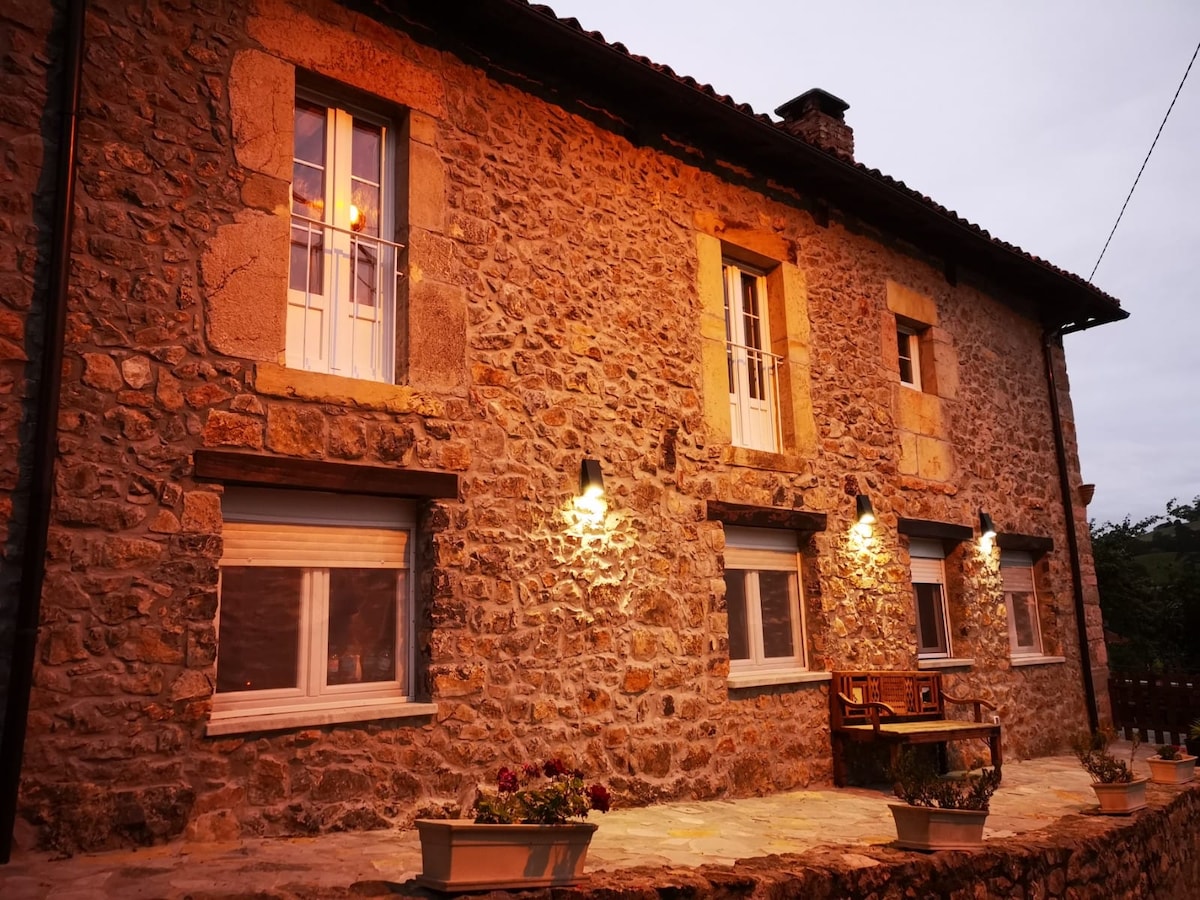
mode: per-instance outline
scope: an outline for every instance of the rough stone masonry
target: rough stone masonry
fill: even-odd
[[[558,754],[611,784],[621,803],[762,794],[830,779],[827,682],[730,688],[722,523],[705,515],[710,501],[826,515],[826,529],[805,536],[801,577],[809,669],[916,667],[915,615],[899,518],[970,524],[984,507],[1010,532],[1053,538],[1036,571],[1046,654],[1064,661],[1013,668],[996,557],[965,541],[946,560],[955,656],[972,661],[946,671],[947,686],[997,703],[1010,757],[1049,752],[1086,723],[1065,529],[1081,531],[1093,664],[1105,664],[1083,515],[1067,524],[1060,495],[1039,324],[1024,298],[966,275],[955,282],[903,239],[697,149],[668,141],[633,142],[603,114],[499,71],[383,11],[377,19],[326,0],[91,1],[88,7],[68,318],[53,514],[19,807],[42,845],[74,851],[187,836],[208,839],[405,825],[424,812],[454,810],[500,764]],[[418,692],[437,707],[430,716],[208,736],[215,680],[222,485],[195,476],[197,450],[232,450],[279,458],[455,473],[460,496],[420,504],[416,562]],[[314,76],[387,106],[402,124],[398,241],[406,245],[397,385],[362,382],[283,367],[294,86]],[[37,263],[47,234],[40,186],[53,156],[42,119],[59,5],[20,1],[1,12],[0,200],[0,502],[7,585],[19,556],[21,424],[38,331]],[[786,399],[782,453],[766,454],[731,446],[719,276],[721,254],[733,247],[771,270]],[[602,540],[580,539],[566,517],[582,457],[601,459],[609,498]],[[928,327],[928,390],[901,390],[895,365],[897,315]],[[1080,481],[1061,348],[1053,348],[1074,485]],[[880,522],[869,542],[854,537],[854,493],[871,496]]]

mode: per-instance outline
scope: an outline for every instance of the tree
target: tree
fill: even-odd
[[[1200,672],[1200,495],[1189,504],[1170,500],[1166,505],[1166,514],[1133,521],[1127,516],[1121,523],[1090,524],[1102,613],[1109,644],[1110,663],[1115,671],[1166,670]]]

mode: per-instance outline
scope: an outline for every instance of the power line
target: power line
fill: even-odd
[[[1147,154],[1114,224],[1089,277],[1087,282],[1091,282],[1101,262],[1148,162],[1185,82],[1200,51],[1200,42],[1197,47],[1171,102]]]

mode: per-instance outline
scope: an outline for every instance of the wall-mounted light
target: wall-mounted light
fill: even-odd
[[[594,459],[583,459],[581,463],[579,490],[580,496],[591,499],[602,497],[604,493],[603,477],[600,462]]]
[[[870,498],[865,494],[856,494],[856,520],[858,525],[868,526],[875,523],[876,519],[872,504]]]
[[[981,510],[979,515],[980,529],[980,535],[982,540],[990,541],[996,537],[996,529],[992,517],[986,512]]]

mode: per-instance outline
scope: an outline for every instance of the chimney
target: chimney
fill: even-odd
[[[852,129],[845,122],[844,113],[850,106],[839,98],[819,88],[813,88],[778,107],[774,112],[783,119],[780,127],[802,139],[842,158],[853,160],[854,141]]]

